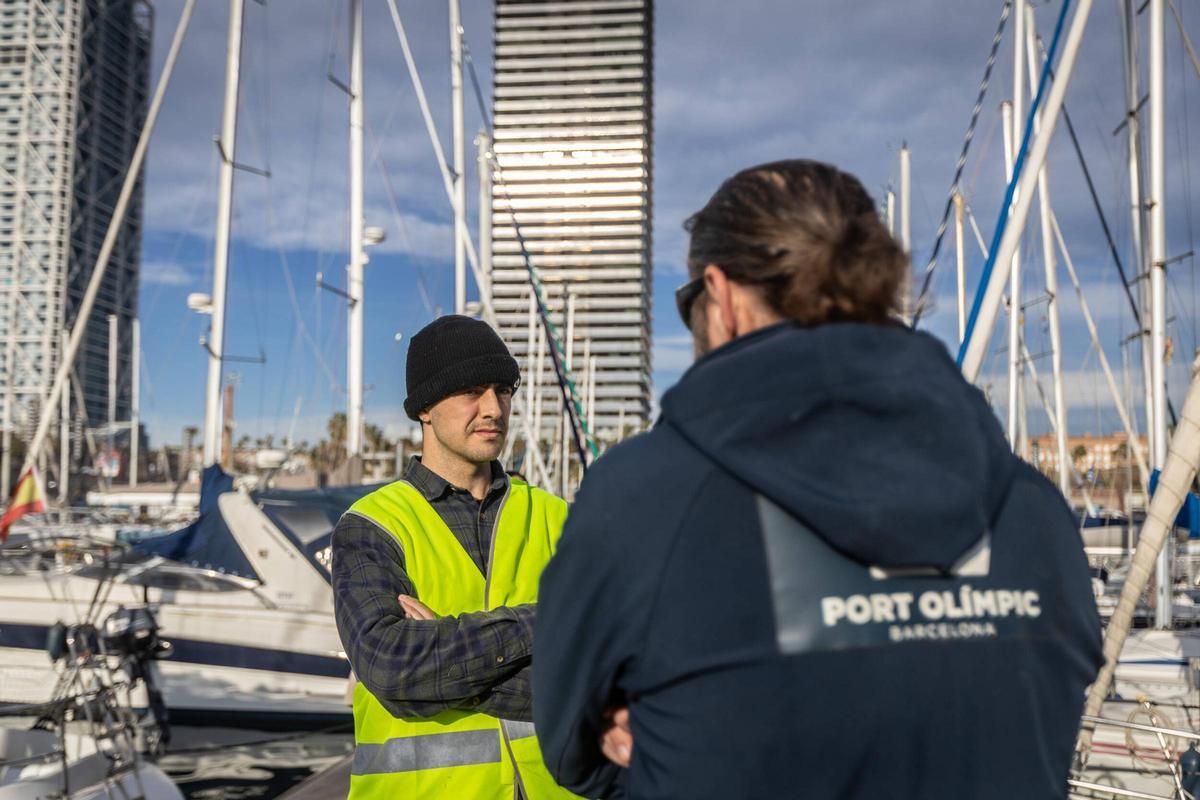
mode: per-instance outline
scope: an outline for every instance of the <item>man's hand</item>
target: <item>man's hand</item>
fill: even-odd
[[[426,606],[417,599],[407,595],[402,594],[397,597],[400,604],[405,613],[406,618],[410,619],[425,620],[433,620],[437,618],[435,614]]]
[[[629,768],[633,746],[633,739],[629,725],[629,712],[627,707],[618,707],[605,713],[606,727],[602,733],[600,739],[601,750],[608,759],[619,766],[625,768]]]

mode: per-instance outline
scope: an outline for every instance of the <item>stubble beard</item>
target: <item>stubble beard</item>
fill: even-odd
[[[507,435],[507,424],[487,424],[470,424],[463,434],[453,435],[436,425],[430,425],[430,432],[443,450],[462,461],[476,465],[487,464],[498,459],[503,450]],[[473,439],[473,432],[480,427],[494,427],[501,431],[497,438],[491,442]]]
[[[459,455],[477,464],[488,463],[498,459],[504,448],[508,431],[507,423],[491,422],[491,423],[472,425],[468,428],[467,435],[464,442],[463,452]],[[476,430],[483,427],[496,428],[499,432],[495,440],[489,442],[474,440],[473,435]]]

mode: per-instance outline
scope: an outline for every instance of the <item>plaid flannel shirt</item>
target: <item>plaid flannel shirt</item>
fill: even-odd
[[[343,645],[357,678],[396,717],[429,717],[447,709],[477,710],[501,718],[531,721],[530,669],[535,605],[530,604],[469,613],[429,621],[407,619],[396,598],[402,593],[421,598],[406,572],[403,550],[397,538],[362,516],[347,513],[334,530],[332,570],[336,622]],[[469,492],[450,484],[413,458],[403,475],[433,507],[480,570],[485,575],[492,535],[509,480],[497,461],[492,464],[493,481],[484,500],[478,502]]]

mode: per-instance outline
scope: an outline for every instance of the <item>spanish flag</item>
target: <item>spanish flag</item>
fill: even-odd
[[[35,467],[30,467],[21,476],[13,490],[8,507],[0,520],[0,544],[7,539],[10,527],[19,519],[27,514],[43,512],[45,508],[40,480]]]

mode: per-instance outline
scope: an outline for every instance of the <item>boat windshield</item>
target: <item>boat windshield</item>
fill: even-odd
[[[83,567],[76,571],[77,576],[99,580],[113,579],[114,583],[168,591],[219,592],[249,591],[257,588],[261,585],[259,581],[210,569],[201,568],[173,562],[157,556],[147,557],[135,555],[132,560],[116,564],[95,564]]]

